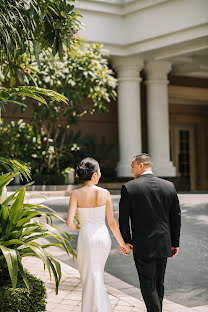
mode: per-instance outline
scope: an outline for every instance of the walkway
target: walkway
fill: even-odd
[[[184,220],[184,231],[188,223],[194,224],[194,229],[192,224],[190,230],[192,234],[191,241],[187,240],[187,233],[184,237],[184,243],[187,250],[191,249],[191,253],[196,261],[198,269],[194,270],[195,276],[195,284],[196,288],[194,291],[190,291],[192,296],[199,299],[196,304],[189,307],[178,304],[170,300],[164,299],[164,312],[208,312],[207,300],[200,301],[201,295],[206,297],[207,291],[207,285],[204,285],[204,288],[197,292],[197,285],[196,280],[199,273],[199,256],[207,258],[207,237],[202,242],[201,238],[193,242],[193,235],[196,229],[198,229],[197,234],[202,232],[205,226],[207,230],[208,219],[207,208],[208,198],[208,194],[188,194],[178,194],[181,201]],[[64,259],[63,254],[57,251],[53,255],[66,263],[61,262],[62,268],[62,278],[59,290],[59,294],[56,297],[55,290],[55,284],[53,280],[50,280],[48,272],[44,272],[43,266],[40,260],[33,258],[24,258],[25,267],[32,273],[44,281],[47,289],[47,312],[51,312],[55,311],[60,312],[68,311],[81,312],[81,285],[78,271],[73,267],[68,265],[71,261]],[[105,272],[105,284],[112,304],[113,310],[119,312],[123,311],[146,312],[146,310],[142,299],[140,289],[129,284],[110,274]],[[59,203],[57,211],[61,216],[65,217],[66,210],[65,206],[68,202],[68,198],[58,197],[61,195],[54,192],[49,196],[50,202]],[[31,198],[31,192],[28,192],[28,202],[44,202],[43,198]],[[119,194],[112,197],[115,214],[117,212],[117,205],[119,198]],[[180,271],[178,278],[188,275],[188,272]],[[187,271],[192,267],[187,262]],[[175,296],[176,298],[179,294],[175,288]],[[167,277],[178,270],[172,272],[168,272]],[[123,269],[120,267],[120,276]],[[181,247],[181,258],[183,254]],[[128,271],[123,272],[127,275]],[[202,269],[202,272],[207,270]],[[200,251],[198,255],[197,250]],[[116,262],[117,266],[120,265]],[[57,208],[56,206],[52,208]],[[204,306],[202,302],[204,301]],[[167,290],[166,297],[167,299]]]
[[[53,311],[62,312],[81,312],[81,286],[79,272],[75,269],[61,262],[62,272],[62,277],[59,289],[59,294],[55,295],[55,283],[53,279],[50,280],[48,271],[44,272],[44,268],[41,260],[32,257],[28,257],[23,260],[24,267],[28,268],[28,271],[44,281],[47,289],[47,312],[55,312]],[[143,301],[131,296],[131,293],[135,295],[135,292],[139,292],[137,288],[130,285],[107,273],[105,273],[105,283],[114,312],[146,312],[145,306]],[[196,307],[191,309],[165,299],[164,302],[164,312],[208,312],[208,305],[206,306]]]

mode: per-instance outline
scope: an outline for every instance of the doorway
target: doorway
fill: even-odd
[[[173,163],[176,168],[176,176],[181,178],[188,187],[186,188],[189,190],[196,190],[196,178],[195,155],[195,131],[194,126],[190,125],[173,125],[170,130],[171,140],[171,149],[172,159]]]

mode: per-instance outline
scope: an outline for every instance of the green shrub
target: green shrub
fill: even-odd
[[[25,197],[26,187],[21,187],[16,190],[16,192],[7,197],[6,195],[5,188],[18,173],[14,174],[8,173],[0,176],[0,280],[6,272],[9,272],[13,289],[15,289],[18,281],[18,273],[21,275],[27,288],[29,289],[27,278],[22,263],[22,257],[33,256],[41,259],[44,264],[47,268],[50,274],[52,273],[55,279],[56,287],[56,293],[58,293],[58,289],[61,277],[61,268],[60,264],[47,250],[48,247],[52,246],[64,249],[68,255],[76,256],[70,243],[72,239],[68,233],[61,229],[53,225],[53,219],[55,218],[65,223],[65,220],[60,217],[51,209],[42,205],[25,203]],[[46,238],[53,237],[53,242],[45,244],[41,239],[38,243],[36,240],[42,238]],[[30,185],[31,183],[26,184]]]
[[[34,175],[33,176],[33,180],[34,180],[36,185],[62,185],[66,184],[64,175],[60,174],[36,174]]]
[[[46,290],[43,281],[28,273],[26,273],[29,284],[30,291],[27,289],[21,276],[19,274],[18,279],[17,286],[15,290],[12,287],[11,280],[8,273],[3,279],[1,276],[0,283],[0,312],[42,312],[46,311]]]

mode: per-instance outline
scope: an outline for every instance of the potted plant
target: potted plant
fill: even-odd
[[[68,167],[64,169],[63,172],[63,173],[66,177],[66,184],[74,184],[75,180],[75,172],[74,168]]]

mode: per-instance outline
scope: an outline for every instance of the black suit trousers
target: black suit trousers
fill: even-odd
[[[139,276],[141,292],[148,312],[162,312],[162,303],[164,295],[164,279],[167,261],[167,258],[152,258],[148,259],[134,259],[137,270]]]

